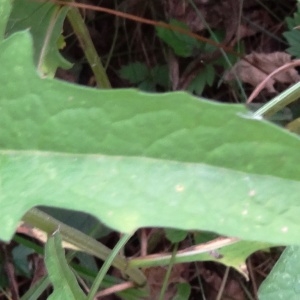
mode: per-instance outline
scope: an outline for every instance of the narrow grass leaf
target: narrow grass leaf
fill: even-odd
[[[45,246],[45,262],[48,273],[51,281],[53,285],[54,290],[50,297],[54,300],[66,300],[64,299],[73,300],[83,300],[87,298],[79,286],[77,282],[76,278],[74,274],[71,270],[66,260],[65,255],[64,249],[62,247],[62,241],[58,231],[49,238]]]

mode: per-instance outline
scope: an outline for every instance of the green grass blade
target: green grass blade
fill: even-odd
[[[55,232],[52,236],[49,237],[47,242],[45,246],[45,262],[49,277],[53,285],[54,290],[50,297],[52,299],[59,300],[57,299],[79,300],[83,300],[87,298],[79,286],[77,282],[76,278],[74,274],[71,270],[66,260],[65,255],[64,249],[62,247],[62,241],[59,232]]]
[[[107,272],[111,266],[113,261],[118,254],[128,241],[132,235],[130,234],[124,234],[120,239],[113,249],[110,254],[105,261],[98,274],[97,275],[88,295],[88,296],[87,300],[93,300]]]
[[[21,300],[36,300],[41,298],[39,298],[41,295],[51,283],[49,278],[47,275],[43,277],[30,288],[21,298]]]

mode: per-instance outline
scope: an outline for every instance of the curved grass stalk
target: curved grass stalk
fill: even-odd
[[[97,292],[99,287],[107,272],[110,267],[120,251],[125,245],[131,237],[133,235],[129,234],[124,234],[106,259],[91,287],[87,300],[93,300]]]
[[[159,299],[159,300],[163,300],[165,296],[165,294],[167,290],[168,285],[171,274],[171,273],[174,263],[179,244],[177,242],[174,246],[174,250],[173,248],[171,259],[169,264],[168,267],[163,283],[160,294]]]
[[[291,103],[295,101],[300,98],[300,82],[298,82],[274,98],[259,109],[252,115],[255,117],[269,117],[273,115],[277,112]]]
[[[73,245],[79,250],[95,256],[105,261],[112,254],[112,250],[107,247],[94,239],[85,234],[80,231],[68,226],[36,208],[33,208],[25,214],[22,219],[24,222],[45,232],[48,234],[52,234],[54,232],[59,229],[61,235],[64,241]],[[146,279],[143,273],[138,269],[134,267],[129,267],[126,259],[119,255],[112,260],[112,265],[128,276],[133,282],[139,286],[145,285]]]
[[[111,85],[106,73],[105,69],[91,39],[89,32],[79,11],[78,8],[70,6],[70,10],[68,12],[67,16],[70,23],[78,39],[90,66],[95,77],[96,83],[99,88],[111,88]]]

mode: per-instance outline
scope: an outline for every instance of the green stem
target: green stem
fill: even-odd
[[[177,243],[176,243],[172,252],[172,256],[169,264],[168,267],[164,280],[161,290],[159,298],[159,300],[163,300],[167,289],[171,273],[174,263],[175,259],[179,244]]]
[[[106,259],[98,274],[94,281],[89,293],[87,300],[93,300],[99,288],[99,287],[107,272],[110,267],[120,251],[128,241],[130,239],[131,235],[132,234],[124,234],[115,246],[108,257]]]
[[[51,282],[48,276],[46,275],[45,275],[37,282],[22,296],[20,300],[27,300],[40,299],[41,294],[44,292],[51,283]]]
[[[80,231],[68,226],[36,208],[33,208],[25,214],[22,218],[24,222],[45,232],[51,234],[58,229],[60,232],[64,241],[76,246],[79,250],[95,256],[105,261],[111,254],[111,249],[102,244],[94,239],[88,236]],[[126,274],[129,278],[139,286],[145,285],[146,279],[143,273],[139,269],[135,268],[128,268],[127,261],[126,259],[120,256],[116,256],[111,264],[122,272]]]
[[[255,117],[269,117],[273,115],[277,112],[291,103],[295,101],[300,98],[300,82],[298,82],[274,98],[262,107],[256,111],[253,115]]]
[[[100,88],[112,88],[108,78],[105,70],[100,59],[92,41],[88,30],[80,13],[78,9],[74,7],[71,7],[67,15],[69,21],[78,39],[91,68],[94,74],[97,85]]]

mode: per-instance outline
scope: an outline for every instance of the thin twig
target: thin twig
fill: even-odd
[[[298,59],[299,60],[294,60],[290,62],[285,64],[282,66],[278,68],[267,76],[254,90],[251,94],[246,102],[247,104],[252,102],[254,98],[256,98],[261,91],[266,85],[267,83],[270,79],[271,78],[280,73],[287,70],[288,69],[293,67],[300,66],[300,60]]]
[[[216,300],[221,300],[224,292],[225,286],[228,278],[229,270],[230,272],[230,267],[227,266],[224,274],[220,288],[217,295]]]
[[[255,276],[253,269],[251,258],[249,258],[247,262],[248,270],[249,270],[249,274],[250,276],[253,289],[253,294],[255,298],[255,300],[258,300],[258,289]]]
[[[102,299],[101,297],[107,296],[109,295],[123,291],[127,289],[135,287],[135,284],[132,282],[123,282],[125,283],[118,284],[111,287],[103,290],[96,294],[95,298],[98,299]]]

